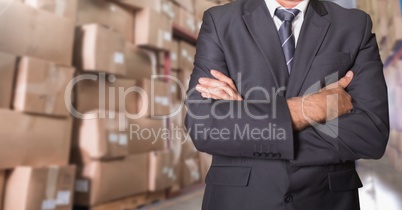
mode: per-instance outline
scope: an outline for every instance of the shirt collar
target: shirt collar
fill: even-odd
[[[271,17],[273,17],[275,16],[275,12],[277,8],[284,8],[275,0],[265,0],[266,3],[268,8],[271,15]],[[295,7],[292,9],[299,9],[300,11],[299,15],[300,14],[304,14],[307,8],[308,4],[310,0],[304,0],[301,2]]]

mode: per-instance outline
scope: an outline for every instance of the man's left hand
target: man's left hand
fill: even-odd
[[[202,97],[206,98],[210,98],[218,100],[244,100],[238,92],[236,87],[234,84],[233,80],[220,72],[215,70],[211,70],[211,74],[217,79],[205,78],[201,78],[199,79],[199,83],[196,87],[196,90],[201,93]]]

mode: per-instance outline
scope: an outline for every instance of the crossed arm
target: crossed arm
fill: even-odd
[[[293,127],[295,131],[300,131],[309,126],[311,121],[324,123],[327,120],[332,120],[351,111],[353,106],[352,103],[352,97],[344,89],[349,85],[353,78],[353,72],[350,71],[336,83],[331,84],[324,88],[318,93],[306,96],[287,99],[287,102],[289,109]],[[203,96],[201,97],[217,100],[244,100],[238,92],[233,80],[216,70],[211,70],[211,75],[215,77],[215,79],[204,77],[200,78],[196,87],[196,90]],[[338,96],[333,98],[335,100],[328,100],[334,95]]]

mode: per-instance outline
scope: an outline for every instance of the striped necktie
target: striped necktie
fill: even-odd
[[[291,71],[293,58],[295,50],[295,39],[294,34],[292,28],[292,23],[295,17],[299,14],[300,10],[296,9],[278,9],[275,11],[275,15],[283,22],[278,32],[283,50],[289,74]]]

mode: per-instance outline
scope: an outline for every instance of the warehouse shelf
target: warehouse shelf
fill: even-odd
[[[135,209],[161,201],[165,200],[166,198],[166,192],[164,191],[160,191],[158,192],[148,192],[132,196],[122,199],[103,204],[97,206],[91,207],[82,207],[76,206],[75,205],[74,210],[118,210]]]
[[[193,45],[196,45],[197,40],[197,36],[180,26],[176,24],[173,24],[173,35],[178,39],[186,41]]]
[[[180,196],[187,193],[195,191],[201,189],[205,188],[205,183],[201,183],[193,185],[180,189],[179,191],[177,191],[171,192],[173,191],[171,191],[167,193],[167,198],[172,198]]]

